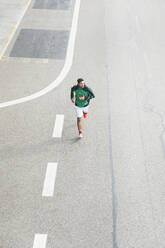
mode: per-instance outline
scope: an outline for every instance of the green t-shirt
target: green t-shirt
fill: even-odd
[[[82,89],[84,88],[79,87],[74,91],[75,95],[75,104],[79,107],[83,107],[87,105],[88,105],[88,101],[86,100],[81,100],[78,98],[84,96],[87,97],[89,96],[89,93],[86,91]]]

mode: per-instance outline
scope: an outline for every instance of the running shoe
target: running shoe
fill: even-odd
[[[82,132],[79,132],[78,137],[81,138],[83,137]]]

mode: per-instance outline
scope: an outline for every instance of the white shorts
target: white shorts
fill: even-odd
[[[83,115],[83,113],[88,113],[88,106],[84,107],[81,107],[75,106],[76,114],[77,118],[81,118]]]

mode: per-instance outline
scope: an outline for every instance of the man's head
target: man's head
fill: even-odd
[[[84,88],[84,79],[80,78],[78,79],[77,80],[78,86],[82,88]]]

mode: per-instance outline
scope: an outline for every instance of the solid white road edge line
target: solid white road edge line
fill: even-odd
[[[14,100],[1,103],[0,104],[0,108],[8,107],[9,106],[18,104],[30,101],[37,98],[42,96],[53,90],[55,88],[62,82],[68,73],[72,65],[73,60],[74,50],[76,35],[77,30],[79,13],[81,0],[76,0],[73,16],[72,23],[72,25],[69,38],[67,51],[65,63],[63,68],[56,80],[54,81],[49,85],[45,88],[36,93],[33,94],[25,97]]]

